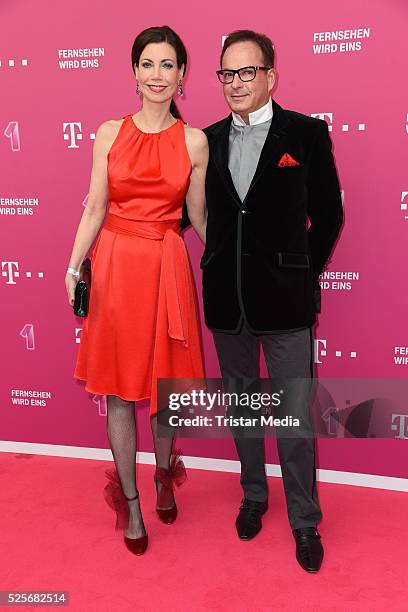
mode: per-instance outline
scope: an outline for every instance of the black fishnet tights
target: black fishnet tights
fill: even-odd
[[[107,394],[107,432],[113,457],[124,495],[129,498],[134,497],[138,491],[136,485],[136,427],[134,402],[124,400],[117,396]],[[131,538],[139,538],[146,534],[140,507],[140,501],[138,497],[135,501],[128,501],[129,507],[129,526],[124,531],[125,536]]]
[[[113,395],[107,395],[107,432],[114,461],[124,494],[129,498],[134,497],[138,491],[136,484],[136,426],[134,401],[128,401]],[[159,435],[156,415],[151,420],[151,428],[153,436],[156,462],[157,467],[169,469],[174,436],[170,427],[166,436]],[[129,526],[123,533],[128,537],[138,538],[146,534],[141,511],[139,497],[135,500],[128,501],[130,513],[129,518]],[[173,507],[175,502],[173,492],[157,482],[158,498],[157,508],[166,509]]]

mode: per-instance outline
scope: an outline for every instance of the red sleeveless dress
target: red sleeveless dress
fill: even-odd
[[[180,224],[184,200],[190,183],[191,164],[185,142],[184,123],[179,119],[170,127],[158,133],[144,133],[136,127],[131,115],[126,115],[108,155],[109,210],[92,252],[92,279],[88,315],[84,319],[74,377],[86,381],[85,391],[101,395],[116,395],[126,400],[138,400],[150,398],[150,414],[157,413],[157,378],[204,378],[201,333],[193,277],[185,245],[180,233]]]

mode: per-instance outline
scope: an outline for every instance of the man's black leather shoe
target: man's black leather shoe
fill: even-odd
[[[250,540],[258,534],[262,527],[261,516],[268,510],[268,502],[266,501],[260,502],[244,498],[241,504],[239,513],[236,522],[236,527],[239,538],[243,540]]]
[[[324,551],[320,540],[321,536],[320,535],[315,527],[306,527],[292,530],[292,532],[296,542],[296,558],[303,569],[309,572],[316,572],[319,570],[322,563]]]

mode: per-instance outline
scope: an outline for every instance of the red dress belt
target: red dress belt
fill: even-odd
[[[164,276],[165,294],[168,318],[168,333],[171,338],[183,341],[185,346],[188,346],[188,322],[187,317],[183,315],[183,311],[191,312],[189,306],[190,296],[188,279],[190,272],[188,256],[184,241],[181,237],[180,219],[167,221],[149,221],[129,220],[108,212],[103,229],[123,234],[154,240],[163,240],[162,259],[162,271]]]

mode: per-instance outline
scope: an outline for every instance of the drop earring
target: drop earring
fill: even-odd
[[[180,80],[178,84],[178,94],[179,96],[183,96],[183,94],[182,81]]]
[[[141,92],[140,91],[139,83],[137,80],[136,89],[136,93],[139,97]]]

